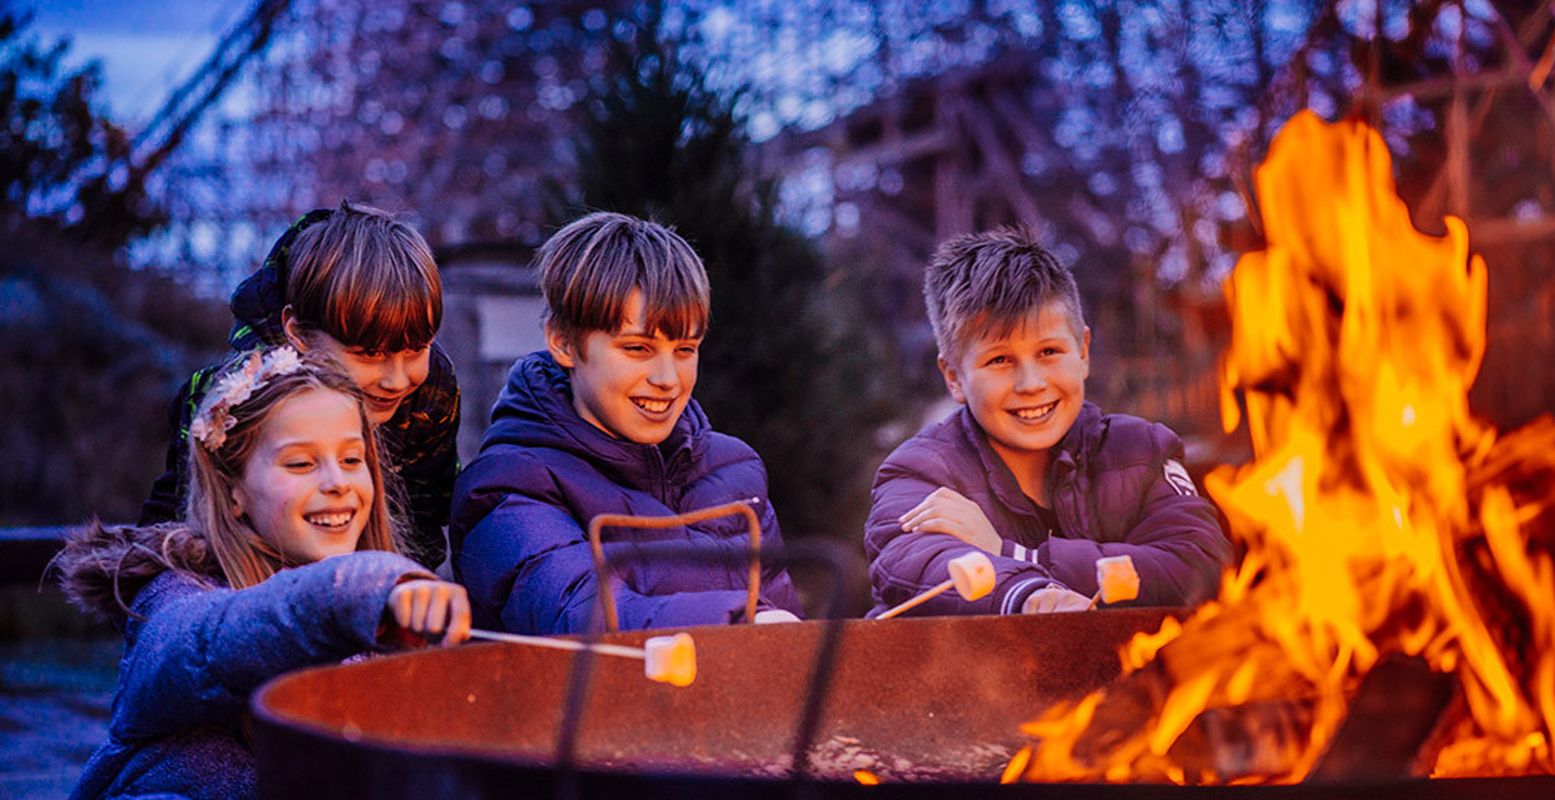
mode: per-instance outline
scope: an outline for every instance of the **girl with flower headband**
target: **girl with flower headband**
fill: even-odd
[[[402,644],[461,642],[468,637],[471,612],[463,587],[447,583],[398,553],[398,537],[388,508],[376,437],[360,392],[349,378],[287,346],[237,356],[217,375],[191,421],[191,478],[187,520],[148,527],[109,528],[97,523],[74,533],[56,562],[66,594],[81,608],[112,620],[125,632],[126,644],[107,742],[93,755],[73,796],[79,798],[155,795],[230,798],[256,795],[256,769],[243,722],[248,696],[260,683],[284,671]]]
[[[446,546],[442,529],[447,521],[457,463],[456,441],[459,424],[459,390],[450,360],[434,342],[442,316],[441,282],[429,246],[413,228],[379,210],[343,202],[338,209],[319,209],[304,215],[279,238],[260,268],[237,288],[230,303],[236,322],[229,340],[235,352],[285,345],[332,358],[362,391],[370,420],[379,427],[386,457],[405,488],[405,508],[411,520],[407,552],[433,568],[443,560]],[[170,411],[174,434],[168,450],[165,473],[156,480],[139,520],[143,526],[183,518],[189,497],[189,446],[194,414],[214,382],[215,367],[197,371],[182,388]]]

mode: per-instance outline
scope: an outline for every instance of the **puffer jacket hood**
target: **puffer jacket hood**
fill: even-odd
[[[228,339],[233,349],[240,352],[285,341],[281,325],[281,313],[286,304],[285,297],[290,251],[301,231],[317,223],[329,219],[333,212],[328,209],[315,209],[301,216],[276,241],[262,263],[261,267],[240,283],[231,296],[230,306],[235,322]]]
[[[141,589],[164,572],[174,568],[192,576],[204,576],[213,584],[220,582],[221,571],[207,539],[180,522],[146,526],[107,526],[95,520],[70,533],[52,565],[61,588],[72,603],[83,611],[123,628],[131,606]]]

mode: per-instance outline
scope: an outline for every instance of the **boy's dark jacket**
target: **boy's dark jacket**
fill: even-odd
[[[401,404],[392,418],[378,427],[387,465],[394,468],[403,484],[412,528],[408,551],[422,563],[435,567],[446,555],[442,528],[447,522],[453,484],[458,467],[457,440],[460,398],[453,366],[445,352],[433,342],[427,380]],[[313,211],[299,219],[276,243],[260,268],[236,288],[229,303],[236,322],[228,339],[235,353],[286,343],[282,321],[289,249],[299,231],[328,217],[328,211]],[[165,472],[157,478],[142,509],[141,526],[183,519],[188,483],[188,429],[194,414],[219,369],[218,365],[198,370],[182,386],[169,411],[174,434],[166,455]]]
[[[234,591],[181,570],[166,570],[127,597],[132,617],[115,608],[99,608],[124,625],[126,644],[109,726],[109,739],[92,755],[73,793],[72,800],[117,797],[257,798],[257,765],[241,725],[251,692],[266,680],[287,671],[340,660],[365,651],[379,650],[378,629],[389,592],[402,579],[433,577],[412,561],[387,552],[358,552],[279,572],[256,586]],[[98,597],[112,597],[111,587],[93,592]]]
[[[597,580],[584,526],[600,513],[664,516],[755,497],[764,543],[781,541],[776,517],[767,500],[766,470],[756,453],[738,439],[713,431],[695,399],[690,401],[671,435],[659,447],[614,439],[581,418],[572,407],[570,376],[543,350],[514,364],[479,453],[459,477],[449,529],[456,576],[469,590],[477,623],[528,634],[556,634],[585,631],[596,605]],[[745,605],[748,538],[743,517],[733,516],[663,531],[605,531],[607,554],[613,541],[684,541],[729,553],[726,563],[639,563],[620,569],[625,582],[612,583],[623,630],[729,623]],[[762,606],[801,612],[791,580],[783,569],[766,568],[761,586]]]
[[[1232,551],[1211,504],[1198,495],[1182,466],[1183,448],[1180,439],[1165,426],[1123,414],[1104,415],[1087,401],[1073,426],[1053,449],[1045,478],[1050,503],[1059,521],[1060,535],[1047,538],[1029,500],[965,406],[897,447],[877,471],[865,541],[875,604],[874,615],[948,578],[948,561],[975,548],[947,534],[904,534],[897,519],[942,485],[977,503],[1004,541],[1001,554],[993,557],[998,579],[993,593],[971,603],[949,592],[915,609],[920,614],[1018,613],[1029,594],[1053,580],[1087,597],[1097,592],[1095,561],[1104,556],[1130,555],[1140,576],[1139,605],[1187,605],[1211,597]]]

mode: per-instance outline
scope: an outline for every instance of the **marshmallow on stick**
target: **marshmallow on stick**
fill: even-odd
[[[514,634],[475,629],[470,632],[471,638],[574,651],[590,650],[598,654],[643,660],[645,675],[648,679],[678,687],[689,686],[696,678],[696,658],[694,641],[690,634],[682,632],[671,636],[660,636],[647,639],[642,648],[608,644],[585,644],[574,640]]]
[[[879,615],[878,620],[890,619],[903,613],[952,588],[967,601],[980,599],[993,591],[996,579],[996,574],[991,560],[982,551],[972,551],[952,559],[948,565],[949,579],[919,594]]]
[[[1099,602],[1110,604],[1136,599],[1139,595],[1140,579],[1129,555],[1100,558],[1096,562],[1098,592],[1091,600],[1091,608]]]

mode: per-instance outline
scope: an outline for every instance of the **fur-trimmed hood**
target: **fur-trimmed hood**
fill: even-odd
[[[60,584],[70,602],[85,612],[110,621],[122,628],[136,595],[157,576],[171,568],[209,579],[213,586],[222,583],[220,568],[206,538],[182,523],[169,523],[147,526],[105,526],[98,519],[69,533],[64,549],[52,561]]]

